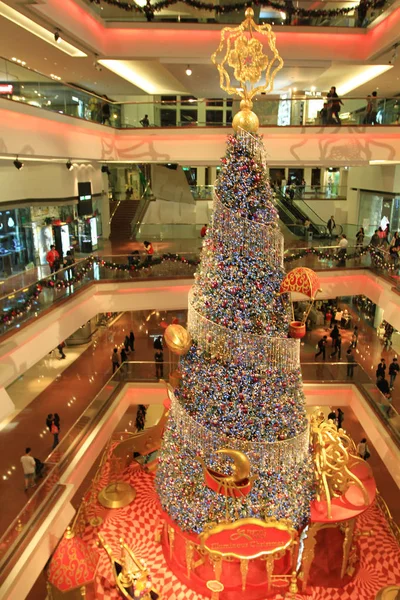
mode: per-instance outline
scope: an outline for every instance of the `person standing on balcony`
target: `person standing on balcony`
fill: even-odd
[[[131,329],[129,337],[129,345],[132,352],[136,349],[134,347],[135,341],[135,336],[133,331]]]
[[[164,377],[163,372],[163,366],[164,362],[163,353],[160,349],[155,352],[154,358],[155,364],[156,377],[157,379],[161,379]]]
[[[328,124],[336,124],[341,125],[341,121],[339,117],[340,107],[343,103],[339,97],[336,91],[336,87],[332,86],[329,93],[327,94],[328,102]]]
[[[323,105],[323,107],[320,111],[320,115],[322,127],[328,125],[328,104],[326,101]]]
[[[147,114],[145,114],[145,116],[139,121],[143,128],[148,128],[150,124],[149,119]]]
[[[107,124],[111,126],[110,116],[111,116],[110,106],[107,101],[107,96],[104,96],[105,99],[102,105],[101,109],[102,119],[102,123],[103,125]]]
[[[351,378],[353,377],[354,373],[355,361],[356,363],[355,358],[352,352],[352,348],[350,346],[347,351],[346,355],[347,361],[347,376]]]
[[[163,350],[162,336],[159,336],[155,338],[153,345],[154,350]]]
[[[356,235],[356,246],[359,251],[362,250],[365,236],[364,228],[362,227],[360,227],[360,228]]]
[[[341,238],[338,245],[339,245],[338,257],[340,265],[344,266],[345,264],[347,253],[348,242],[346,234],[342,234]]]
[[[46,255],[46,260],[49,265],[51,274],[52,274],[59,270],[60,266],[60,256],[54,245],[51,245],[49,250]]]
[[[154,255],[154,249],[152,245],[149,241],[145,241],[143,242],[146,254],[146,256],[145,265],[148,266],[151,264],[153,255]]]
[[[389,367],[390,387],[390,389],[393,389],[396,378],[400,368],[396,357],[394,357]]]
[[[27,491],[29,487],[35,487],[35,476],[36,466],[35,459],[31,455],[31,448],[27,447],[24,455],[20,458],[24,474],[25,486],[25,491]]]
[[[46,419],[46,426],[49,430],[50,433],[51,431],[51,426],[53,422],[53,414],[48,414],[47,418]]]
[[[127,353],[125,347],[126,346],[122,346],[120,353],[121,360],[121,364],[122,364],[127,361]]]
[[[372,125],[376,125],[377,121],[376,122],[377,117],[378,107],[378,102],[377,93],[375,90],[373,93],[372,91],[371,102],[371,110],[369,116],[368,124]]]
[[[51,427],[51,432],[53,435],[53,444],[52,449],[54,450],[59,443],[59,429],[55,423],[54,420]]]
[[[113,374],[119,367],[120,366],[118,354],[118,348],[114,348],[112,355],[112,362]]]
[[[333,232],[336,226],[335,220],[333,214],[328,221],[327,223],[327,227],[329,235],[329,237],[333,238],[332,237]]]

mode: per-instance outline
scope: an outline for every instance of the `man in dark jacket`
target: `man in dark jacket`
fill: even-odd
[[[394,386],[394,383],[400,368],[396,357],[394,357],[392,362],[389,367],[390,385],[391,390]]]
[[[326,356],[326,352],[327,336],[325,335],[319,340],[318,345],[318,350],[319,350],[315,355],[315,360],[321,353],[323,356],[323,360],[325,360]]]

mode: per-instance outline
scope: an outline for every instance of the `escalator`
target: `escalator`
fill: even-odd
[[[327,229],[325,224],[321,218],[307,205],[305,205],[304,201],[292,200],[288,201],[284,194],[279,189],[275,191],[275,198],[279,216],[282,221],[295,235],[304,236],[304,222],[309,219],[310,223],[309,231],[312,232],[313,237],[319,238],[323,238],[327,237]],[[304,206],[299,206],[300,202],[302,202]]]

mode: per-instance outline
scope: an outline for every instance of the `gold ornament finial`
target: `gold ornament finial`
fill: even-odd
[[[276,38],[269,24],[258,25],[253,21],[254,13],[252,8],[248,7],[245,12],[245,20],[237,27],[226,27],[221,32],[221,40],[218,48],[212,56],[212,61],[216,65],[220,75],[220,87],[230,95],[238,95],[242,100],[240,106],[241,110],[235,116],[233,120],[233,127],[236,132],[240,128],[252,133],[256,133],[259,124],[257,115],[251,111],[253,105],[251,100],[259,93],[272,91],[274,78],[283,65],[283,61],[278,52],[275,44]],[[273,55],[271,59],[264,53],[262,42],[254,36],[255,32],[267,38],[268,46]],[[226,67],[233,69],[234,78],[238,82],[236,86],[231,84],[231,76]]]

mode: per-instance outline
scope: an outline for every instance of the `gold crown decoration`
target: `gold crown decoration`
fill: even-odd
[[[253,8],[246,8],[245,19],[238,27],[227,27],[221,30],[221,41],[216,51],[212,56],[212,62],[216,65],[220,75],[220,88],[231,95],[237,95],[242,99],[240,105],[241,110],[235,115],[232,125],[236,132],[240,128],[253,134],[257,131],[259,124],[257,115],[251,111],[253,105],[252,100],[257,94],[272,92],[274,79],[284,63],[276,48],[276,37],[269,24],[258,25],[253,21],[254,13]],[[255,32],[267,38],[268,46],[273,55],[270,59],[263,51],[263,43],[254,36]],[[226,67],[233,69],[233,75],[239,85],[234,87],[231,82],[231,76]]]

